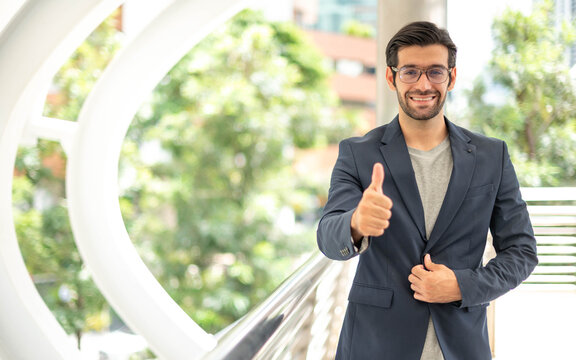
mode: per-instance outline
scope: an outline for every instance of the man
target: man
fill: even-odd
[[[360,255],[337,351],[336,359],[371,360],[402,360],[435,359],[458,360],[491,359],[486,322],[486,307],[490,302],[518,285],[529,276],[537,263],[535,238],[519,185],[504,142],[476,134],[453,124],[444,117],[443,106],[448,92],[454,88],[456,77],[456,48],[446,31],[429,22],[416,22],[403,27],[390,41],[386,49],[387,62],[386,79],[390,88],[397,93],[400,114],[388,124],[375,128],[363,137],[347,139],[341,142],[338,159],[333,171],[328,200],[318,227],[317,238],[320,250],[330,259],[345,260]],[[489,228],[497,256],[483,267],[482,260]]]

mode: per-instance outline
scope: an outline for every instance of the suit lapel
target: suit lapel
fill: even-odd
[[[474,172],[476,160],[476,147],[470,143],[470,138],[463,133],[460,129],[446,119],[450,136],[451,148],[453,159],[453,169],[451,177],[444,200],[434,227],[426,247],[426,253],[439,240],[453,219],[459,209],[468,190]]]
[[[399,123],[397,116],[388,126],[381,140],[382,143],[380,149],[384,158],[388,171],[386,178],[391,177],[397,188],[398,192],[410,215],[417,227],[422,238],[425,239],[425,229],[424,212],[408,150]]]

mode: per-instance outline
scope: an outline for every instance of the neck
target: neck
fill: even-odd
[[[448,134],[448,130],[442,113],[428,120],[416,120],[407,116],[401,112],[399,116],[399,121],[407,146],[413,148],[420,150],[427,151],[432,149],[439,145],[446,137]]]

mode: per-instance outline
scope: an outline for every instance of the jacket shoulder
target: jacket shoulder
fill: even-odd
[[[385,124],[375,128],[371,130],[363,136],[352,137],[342,140],[341,143],[348,143],[352,145],[358,144],[362,144],[379,143],[389,124]]]
[[[493,146],[497,146],[501,147],[505,142],[504,140],[492,137],[487,136],[483,134],[473,131],[457,125],[452,125],[465,136],[469,138],[473,144],[480,145]]]

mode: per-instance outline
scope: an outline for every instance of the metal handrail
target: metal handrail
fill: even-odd
[[[342,268],[342,264],[330,260],[318,253],[313,255],[295,272],[289,277],[263,302],[235,323],[230,326],[217,335],[218,343],[214,349],[202,357],[202,360],[228,360],[269,359],[287,347],[289,342],[294,341],[294,335],[302,327],[302,323],[308,319],[314,310],[314,304],[308,301],[321,282],[330,274],[338,274]]]

